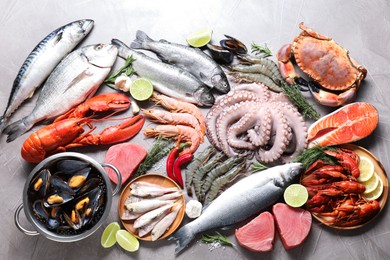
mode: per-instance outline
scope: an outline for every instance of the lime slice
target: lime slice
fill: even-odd
[[[289,186],[288,186],[284,192],[284,199],[286,203],[287,204],[292,207],[300,207],[304,205],[308,199],[308,192],[306,188],[302,185],[300,184],[293,184]]]
[[[101,240],[101,244],[103,248],[109,248],[113,246],[116,242],[116,234],[120,229],[120,224],[119,226],[118,222],[112,222],[106,227],[102,235]]]
[[[137,78],[137,79],[133,81],[130,87],[130,93],[132,97],[136,100],[140,101],[144,101],[150,98],[153,93],[153,87],[152,83],[148,80],[144,78]]]
[[[116,239],[119,245],[124,249],[130,252],[134,252],[138,250],[139,246],[139,242],[136,237],[132,235],[132,234],[125,230],[120,230],[116,232]]]
[[[360,161],[359,166],[360,174],[358,179],[356,179],[360,182],[365,182],[367,181],[373,176],[374,172],[374,165],[372,161],[368,158],[364,156],[360,156]]]
[[[378,186],[372,191],[370,193],[364,194],[362,195],[368,200],[375,200],[379,198],[382,195],[383,191],[383,183],[380,177],[379,179],[378,177],[379,181]]]
[[[379,183],[379,179],[380,179],[378,175],[374,172],[374,174],[370,179],[365,182],[362,183],[366,188],[364,193],[362,194],[367,194],[373,191],[378,187]]]
[[[186,40],[189,45],[193,47],[202,47],[204,46],[211,41],[211,39],[213,31],[209,29],[205,29],[207,30],[202,30],[192,34],[187,37]]]

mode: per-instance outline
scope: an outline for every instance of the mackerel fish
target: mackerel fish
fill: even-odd
[[[230,91],[230,86],[225,73],[220,66],[213,59],[198,48],[193,48],[185,45],[173,43],[165,40],[153,41],[144,31],[137,31],[135,40],[131,43],[130,47],[134,49],[142,49],[152,51],[163,61],[170,64],[173,64],[185,70],[187,70],[209,87],[214,88],[220,92],[225,94]]]
[[[177,67],[160,61],[161,60],[154,59],[140,52],[134,50],[125,45],[124,43],[117,39],[113,39],[111,43],[118,47],[119,55],[121,58],[126,59],[131,56],[135,59],[132,64],[137,75],[146,78],[152,82],[156,90],[161,93],[174,98],[201,106],[205,106],[209,107],[213,105],[215,100],[210,90],[200,81],[193,75],[186,71]]]
[[[2,131],[8,135],[7,142],[11,142],[30,129],[38,122],[45,120],[49,120],[63,114],[93,95],[109,73],[117,57],[117,49],[114,45],[97,44],[83,47],[72,52],[65,57],[53,71],[45,83],[39,95],[35,106],[32,112],[24,118],[9,125]]]
[[[45,37],[33,50],[25,60],[14,81],[5,112],[0,118],[0,131],[4,128],[13,112],[27,99],[31,97],[35,91],[44,81],[49,75],[58,63],[79,44],[92,29],[94,21],[89,19],[85,19],[72,22],[57,29]]]
[[[302,163],[291,163],[283,165],[276,166],[260,172],[255,173],[239,181],[226,190],[207,207],[205,209],[200,217],[180,228],[170,239],[176,240],[176,244],[175,253],[177,254],[183,250],[193,239],[199,233],[212,229],[226,227],[230,226],[246,219],[272,205],[277,202],[284,192],[285,187],[295,179],[303,169]]]

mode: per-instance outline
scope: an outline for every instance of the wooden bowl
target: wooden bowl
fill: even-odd
[[[364,156],[368,158],[372,161],[374,165],[375,171],[381,179],[383,183],[383,192],[381,196],[377,199],[380,205],[380,209],[377,214],[367,221],[361,224],[353,226],[345,227],[338,226],[336,225],[332,225],[328,223],[329,217],[324,217],[314,212],[311,212],[313,217],[323,224],[330,227],[335,229],[346,230],[356,229],[364,226],[374,220],[380,213],[383,209],[387,201],[389,188],[388,185],[388,178],[385,169],[381,163],[371,152],[364,148],[356,145],[350,144],[343,144],[338,147],[344,148],[355,151],[359,156]]]
[[[136,178],[127,184],[123,190],[120,197],[118,205],[118,209],[119,217],[121,217],[125,209],[125,202],[126,198],[130,195],[130,185],[135,182],[140,181],[148,182],[154,184],[169,188],[174,187],[178,188],[178,190],[182,190],[174,181],[167,177],[163,175],[159,174],[146,174]],[[175,231],[180,225],[184,217],[185,211],[185,199],[183,194],[178,199],[183,203],[182,207],[179,211],[177,216],[175,220],[169,228],[158,240],[164,239]],[[122,220],[121,218],[121,222],[125,229],[141,240],[147,241],[151,241],[151,234],[141,237],[138,236],[138,232],[133,226],[135,220]]]

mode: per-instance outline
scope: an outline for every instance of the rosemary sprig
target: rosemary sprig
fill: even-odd
[[[251,170],[254,172],[262,171],[263,170],[268,169],[268,167],[258,162],[254,162],[251,167]]]
[[[133,61],[136,60],[132,57],[134,56],[129,56],[125,61],[124,65],[121,67],[116,71],[109,75],[105,81],[104,82],[106,85],[112,88],[116,88],[115,85],[115,81],[118,76],[122,74],[129,76],[133,75],[135,72],[135,71],[132,66]]]
[[[160,136],[154,141],[154,142],[146,157],[142,163],[139,166],[135,174],[134,175],[135,178],[144,174],[156,163],[169,153],[173,148],[175,146],[175,142],[169,139],[164,138]]]
[[[212,243],[217,242],[223,245],[227,245],[234,246],[234,245],[227,237],[223,235],[218,232],[216,232],[216,235],[202,235],[201,240],[201,242],[206,243]]]
[[[283,82],[282,92],[295,104],[300,112],[303,116],[303,117],[315,120],[318,120],[321,116],[313,107],[302,94],[297,85],[296,84],[290,85],[285,82]]]
[[[330,150],[330,151],[334,149],[333,147],[323,146],[325,147],[319,146],[314,146],[316,147],[309,148],[300,153],[293,161],[302,163],[305,168],[306,169],[316,161],[318,160],[322,160],[326,163],[328,164],[335,165],[337,160],[333,157],[325,153],[326,150]]]
[[[253,42],[251,44],[251,52],[260,57],[263,58],[267,57],[272,56],[272,52],[271,51],[268,47],[266,43],[262,46]]]

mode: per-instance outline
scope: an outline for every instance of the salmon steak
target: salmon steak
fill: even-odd
[[[309,147],[320,145],[321,146],[328,146],[354,142],[369,136],[375,129],[378,123],[379,117],[376,108],[370,104],[365,102],[356,102],[344,106],[321,118],[311,125],[308,130],[308,137]]]
[[[272,210],[275,220],[276,225],[280,238],[285,249],[289,250],[299,246],[303,243],[309,234],[311,227],[312,221],[312,217],[310,212],[301,208],[293,208],[286,204],[282,203],[278,203],[273,206]]]
[[[240,228],[235,231],[235,236],[239,244],[243,247],[249,250],[256,252],[268,252],[272,250],[274,242],[275,234],[275,230],[274,219],[271,213],[267,212],[263,212],[258,216],[244,226]]]

